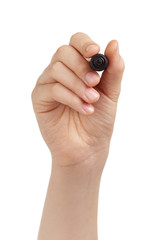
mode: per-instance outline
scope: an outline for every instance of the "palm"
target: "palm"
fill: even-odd
[[[52,108],[46,107],[45,111],[37,113],[37,119],[44,139],[49,147],[50,151],[53,153],[55,158],[60,159],[62,155],[69,159],[72,163],[78,159],[83,159],[87,157],[87,154],[92,152],[87,149],[93,149],[93,152],[100,151],[107,151],[107,144],[112,134],[113,127],[116,111],[116,103],[113,102],[97,87],[94,88],[99,92],[101,96],[98,102],[94,103],[95,111],[92,115],[86,116],[75,111],[69,107],[60,103],[56,102]],[[77,157],[77,153],[79,153],[80,157]],[[76,160],[74,157],[75,154]]]

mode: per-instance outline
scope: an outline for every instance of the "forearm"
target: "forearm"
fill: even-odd
[[[56,166],[52,167],[52,170],[50,179],[45,203],[40,227],[39,232],[38,240],[97,240],[97,219],[98,197],[101,174],[98,170],[98,166],[89,166],[85,164],[81,164],[70,167],[60,167]]]

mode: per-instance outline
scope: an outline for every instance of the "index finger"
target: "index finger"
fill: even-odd
[[[73,34],[70,39],[69,45],[70,45],[75,48],[75,49],[79,51],[78,52],[86,58],[89,58],[96,54],[100,51],[100,46],[96,43],[86,34],[82,32],[78,32],[74,34]]]

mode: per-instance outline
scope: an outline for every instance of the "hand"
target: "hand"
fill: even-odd
[[[69,166],[81,163],[85,161],[89,163],[93,164],[92,159],[99,161],[103,168],[108,155],[110,140],[112,135],[116,112],[117,104],[120,92],[122,78],[124,70],[124,62],[122,58],[119,54],[118,43],[116,40],[112,40],[107,46],[104,53],[109,60],[109,65],[100,78],[99,74],[91,69],[88,62],[90,57],[100,52],[100,46],[92,40],[86,33],[79,32],[71,36],[69,45],[60,46],[53,56],[50,63],[43,72],[38,79],[35,87],[32,92],[32,98],[33,106],[40,129],[43,137],[50,150],[54,162],[60,166]],[[91,90],[94,94],[89,94]]]

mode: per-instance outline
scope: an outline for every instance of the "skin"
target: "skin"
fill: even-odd
[[[120,95],[122,76],[125,68],[124,61],[119,53],[119,48],[117,40],[110,41],[106,47],[104,54],[109,60],[109,65],[100,78],[99,74],[91,69],[89,65],[89,61],[92,56],[100,52],[100,46],[96,43],[86,34],[81,32],[77,32],[71,36],[70,40],[68,45],[64,45],[59,47],[53,56],[49,64],[39,77],[32,92],[32,101],[34,110],[39,126],[42,135],[50,151],[52,159],[52,169],[47,193],[38,236],[38,240],[64,240],[68,239],[81,240],[97,240],[97,217],[98,195],[101,176],[109,153],[109,146],[113,131],[116,114],[118,100]],[[98,95],[93,98],[85,96],[86,90],[92,90]],[[88,72],[90,76],[90,83],[87,82],[85,77]],[[83,106],[90,108],[84,110]],[[89,51],[85,50],[90,46]]]

